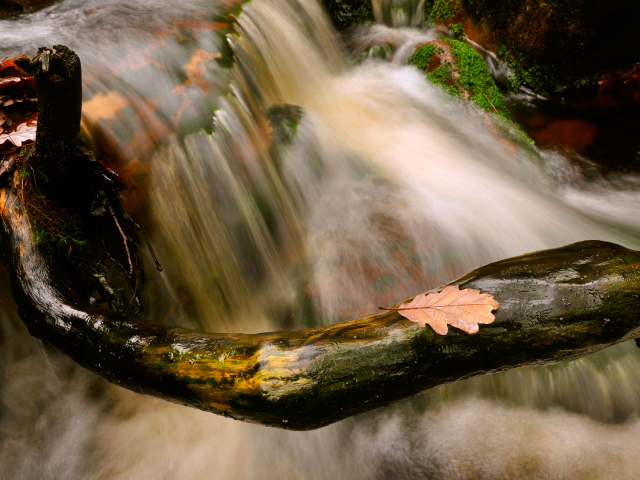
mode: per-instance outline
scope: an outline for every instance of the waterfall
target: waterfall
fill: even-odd
[[[252,332],[323,325],[375,312],[378,307],[442,284],[483,263],[587,239],[607,240],[640,249],[638,175],[602,176],[584,173],[588,162],[530,146],[515,129],[497,128],[433,85],[404,61],[415,46],[438,37],[436,30],[424,27],[421,2],[373,3],[378,24],[352,32],[348,42],[361,50],[388,42],[396,50],[389,62],[371,57],[356,62],[330,24],[319,3],[312,0],[255,0],[243,6],[235,35],[159,36],[184,18],[213,18],[223,6],[197,0],[180,2],[66,0],[27,16],[0,21],[0,52],[4,57],[30,53],[41,44],[66,43],[80,54],[85,72],[85,115],[95,128],[92,138],[108,137],[127,180],[141,180],[129,197],[131,213],[147,227],[165,272],[159,275],[147,260],[147,316],[154,322],[179,322],[206,330]],[[319,478],[631,478],[640,466],[637,438],[640,403],[640,354],[634,343],[621,344],[580,360],[548,367],[519,369],[438,387],[399,404],[311,432],[289,432],[245,424],[129,392],[104,382],[29,336],[3,284],[0,343],[0,478],[128,479],[133,478]],[[235,66],[227,71],[213,62],[204,74],[213,86],[205,95],[216,106],[211,131],[179,135],[175,119],[179,105],[161,100],[186,82],[174,70],[190,62],[189,51],[222,51],[226,40],[236,56]],[[292,142],[272,142],[273,109],[284,105],[300,107],[301,117]],[[143,106],[113,118],[107,112],[117,104]]]

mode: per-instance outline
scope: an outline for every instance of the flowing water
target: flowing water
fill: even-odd
[[[413,47],[437,37],[436,30],[421,27],[420,2],[374,3],[379,25],[353,32],[344,44],[333,30],[321,8],[311,0],[255,0],[244,7],[238,23],[239,36],[228,36],[237,64],[229,71],[211,60],[224,45],[213,21],[228,6],[195,0],[181,2],[66,0],[38,12],[0,23],[0,56],[31,54],[39,44],[67,44],[83,59],[86,139],[109,148],[105,155],[133,186],[127,198],[132,215],[144,223],[166,271],[158,274],[147,261],[147,318],[209,330],[252,332],[326,324],[374,312],[377,307],[442,284],[485,262],[587,239],[607,240],[640,249],[640,182],[636,173],[600,176],[590,159],[533,148],[514,131],[491,124],[446,96],[411,67],[401,66]],[[24,479],[427,478],[636,478],[640,463],[640,352],[633,343],[618,345],[584,359],[551,367],[520,369],[442,386],[395,405],[312,432],[288,432],[241,423],[136,394],[112,386],[32,338],[18,319],[4,279],[0,342],[0,478]],[[215,105],[212,133],[179,134],[184,103],[171,95],[191,91],[192,106]],[[273,106],[299,105],[302,116],[293,140],[272,142]],[[394,46],[390,55],[353,55],[383,44]]]

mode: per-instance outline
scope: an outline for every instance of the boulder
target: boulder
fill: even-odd
[[[495,52],[508,63],[513,72],[511,83],[514,88],[524,85],[539,93],[549,93],[589,86],[595,87],[604,74],[627,68],[640,60],[640,51],[637,47],[640,40],[640,3],[634,0],[621,0],[617,2],[609,2],[602,0],[436,0],[426,7],[437,24],[449,27],[453,24],[459,30],[461,25],[466,35],[472,40]]]

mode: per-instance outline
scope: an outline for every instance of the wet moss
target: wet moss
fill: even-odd
[[[448,45],[455,62],[448,61],[438,66],[432,71],[427,73],[427,78],[434,83],[443,87],[447,93],[455,97],[470,100],[478,107],[488,112],[494,113],[513,122],[513,118],[507,108],[505,102],[504,97],[489,74],[482,58],[468,45],[460,41],[452,39],[445,39],[444,42]],[[429,44],[418,48],[414,54],[409,58],[408,63],[426,72],[432,62],[432,57],[438,52],[435,44]]]
[[[456,39],[462,40],[466,39],[466,36],[464,32],[464,25],[465,24],[461,23],[452,24],[454,23],[448,25],[451,33],[453,34]]]
[[[427,78],[437,85],[439,85],[450,95],[457,98],[463,98],[463,91],[457,84],[453,76],[454,69],[453,64],[449,63],[438,67],[431,73],[427,74]]]
[[[451,52],[456,59],[459,75],[458,82],[463,89],[469,92],[474,103],[480,108],[486,111],[495,113],[509,120],[514,121],[506,106],[504,97],[487,71],[486,66],[481,56],[467,44],[453,39],[444,40],[451,45]]]
[[[445,21],[445,22],[453,18],[455,14],[456,8],[455,2],[452,0],[436,0],[431,8],[430,15],[434,20]]]
[[[86,248],[87,240],[83,234],[81,222],[73,215],[51,202],[40,192],[34,179],[33,168],[30,163],[34,148],[33,144],[22,149],[16,161],[16,168],[19,197],[25,207],[25,211],[29,217],[34,243],[41,248],[56,251],[61,248],[68,255],[77,254]]]
[[[507,108],[503,95],[488,72],[483,59],[472,47],[460,41],[452,39],[437,40],[442,45],[446,45],[447,52],[433,43],[419,47],[408,60],[408,64],[415,66],[426,73],[427,78],[433,83],[442,87],[450,96],[471,102],[481,109],[492,114],[494,124],[504,132],[509,132],[509,136],[519,145],[527,150],[534,143],[515,120]],[[434,60],[435,54],[441,57]]]
[[[412,65],[421,70],[426,71],[429,66],[431,62],[432,57],[436,52],[436,46],[432,44],[420,46],[409,58],[408,61],[408,65]]]

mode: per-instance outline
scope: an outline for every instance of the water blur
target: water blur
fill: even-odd
[[[256,0],[244,6],[236,35],[225,38],[210,30],[225,6],[194,0],[176,3],[143,1],[64,1],[34,14],[0,22],[0,55],[32,54],[39,44],[65,43],[78,52],[83,61],[86,139],[109,150],[105,158],[137,186],[128,194],[128,207],[148,230],[166,272],[159,275],[147,261],[147,315],[152,321],[175,323],[207,330],[253,332],[327,324],[375,312],[377,307],[442,284],[485,262],[587,239],[607,240],[640,249],[639,180],[636,174],[600,176],[588,158],[535,149],[514,129],[487,121],[448,97],[403,62],[415,46],[438,37],[436,30],[425,28],[419,2],[374,2],[377,25],[353,32],[343,45],[318,4],[310,0]],[[242,478],[633,478],[640,465],[638,410],[640,406],[640,357],[634,343],[619,345],[581,360],[549,367],[520,369],[439,387],[397,405],[312,432],[287,432],[244,424],[125,391],[107,383],[30,337],[18,318],[4,278],[0,340],[0,477],[17,479]],[[188,88],[193,103],[215,107],[211,133],[179,134],[188,108],[172,95]],[[293,142],[273,142],[271,108],[287,104],[301,107],[302,117]],[[237,63],[230,71],[210,60],[225,49],[226,40],[235,53]],[[393,53],[383,60],[367,51],[389,44]],[[189,79],[175,72],[189,64]]]

